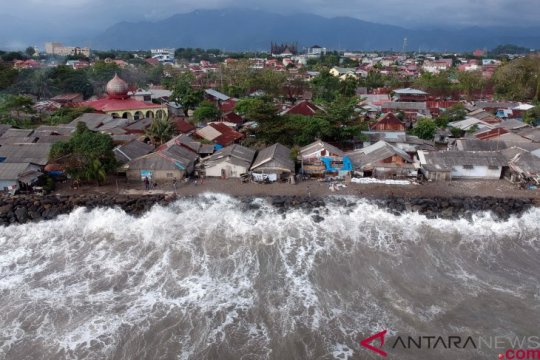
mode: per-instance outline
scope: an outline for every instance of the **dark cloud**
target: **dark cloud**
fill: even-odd
[[[18,0],[3,4],[0,12],[31,21],[47,21],[61,27],[67,31],[97,31],[119,21],[157,20],[179,13],[187,12],[197,9],[215,9],[229,7],[243,7],[259,9],[281,13],[311,13],[328,17],[348,16],[374,22],[399,25],[407,27],[434,26],[452,27],[475,26],[537,26],[540,15],[539,0],[432,0],[428,1],[408,0],[292,0],[156,0],[152,1],[144,0]]]

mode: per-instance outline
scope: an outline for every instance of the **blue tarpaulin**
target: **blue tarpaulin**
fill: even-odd
[[[350,171],[352,171],[352,164],[350,160],[347,156],[343,156],[343,166],[339,169],[332,167],[332,163],[333,159],[330,157],[322,157],[320,158],[323,163],[324,163],[326,168],[326,172]]]

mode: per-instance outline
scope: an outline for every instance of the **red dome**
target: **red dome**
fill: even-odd
[[[114,78],[108,82],[106,87],[106,91],[109,97],[115,99],[124,99],[128,97],[128,84],[116,74],[115,74]]]

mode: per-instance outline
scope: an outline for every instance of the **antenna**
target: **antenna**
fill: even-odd
[[[403,41],[402,52],[404,56],[406,54],[407,46],[407,37],[404,37]]]

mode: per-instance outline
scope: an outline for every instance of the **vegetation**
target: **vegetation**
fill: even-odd
[[[146,130],[146,134],[150,139],[154,145],[161,145],[171,139],[174,134],[174,129],[171,123],[166,119],[154,119],[150,127]]]
[[[50,114],[49,121],[50,125],[66,124],[71,122],[80,116],[85,113],[93,112],[95,109],[88,107],[62,107]]]
[[[169,88],[172,92],[171,99],[181,105],[183,109],[186,116],[187,116],[189,110],[194,110],[203,99],[203,95],[201,91],[193,88],[192,84],[195,80],[193,74],[189,72],[185,72],[178,75],[169,86]]]
[[[443,128],[447,128],[448,123],[458,121],[465,119],[467,112],[466,108],[461,104],[456,104],[439,115],[439,117],[435,119],[435,123],[438,127]]]
[[[437,126],[433,120],[428,118],[420,118],[416,123],[414,127],[410,132],[411,134],[416,136],[422,139],[429,140],[433,140],[437,127]]]
[[[220,116],[220,112],[213,102],[207,101],[203,101],[196,109],[193,114],[194,119],[199,123],[216,120]]]
[[[523,121],[528,124],[535,126],[539,124],[540,122],[540,105],[536,105],[535,107],[529,110],[524,114]]]
[[[528,100],[533,99],[539,102],[540,98],[540,56],[531,56],[523,57],[507,63],[498,68],[493,77],[496,94],[500,98],[512,100]]]
[[[111,136],[104,134],[90,131],[84,123],[78,123],[74,136],[68,141],[54,143],[49,154],[49,160],[64,164],[67,173],[77,180],[95,181],[99,185],[103,184],[106,179],[106,174],[116,169],[117,163],[113,151],[114,147]]]

